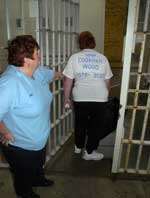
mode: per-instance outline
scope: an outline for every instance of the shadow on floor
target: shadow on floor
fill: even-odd
[[[84,177],[84,176],[97,177],[109,177],[111,174],[111,168],[112,160],[110,159],[104,159],[100,161],[87,161],[82,159],[82,155],[80,154],[75,154],[74,152],[73,141],[73,137],[71,137],[69,141],[65,144],[64,148],[59,151],[57,155],[53,161],[46,165],[46,173],[48,174],[52,174],[56,173],[68,175]]]
[[[45,169],[47,177],[55,181],[55,185],[51,187],[45,188],[35,188],[34,191],[38,193],[41,198],[150,198],[150,181],[130,180],[117,179],[115,180],[111,178],[111,160],[107,159],[102,159],[104,160],[95,162],[89,161],[85,161],[81,159],[81,155],[75,155],[73,152],[73,139],[71,138],[55,156],[51,160],[47,165]],[[12,180],[8,169],[0,169],[0,198],[16,198],[13,188],[12,184]]]

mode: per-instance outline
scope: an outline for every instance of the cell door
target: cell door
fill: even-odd
[[[120,117],[118,123],[117,129],[115,146],[114,153],[112,171],[114,173],[130,173],[142,175],[145,174],[150,174],[150,0],[133,0],[129,2],[128,15],[127,26],[124,55],[123,73],[121,89],[121,95],[120,99],[121,101],[122,107],[120,111]]]
[[[7,56],[5,48],[7,45],[7,41],[11,39],[17,35],[24,34],[30,34],[34,36],[40,44],[41,56],[41,64],[49,67],[55,71],[62,71],[67,62],[68,59],[71,54],[78,50],[77,41],[79,29],[79,0],[13,0],[13,7],[10,0],[0,0],[0,25],[3,27],[0,32],[0,74],[4,70],[3,66],[7,66]],[[50,87],[53,93],[53,100],[51,108],[51,132],[48,140],[47,149],[47,162],[51,157],[51,156],[56,154],[56,153],[71,135],[73,130],[73,121],[72,110],[64,110],[63,105],[64,100],[63,95],[62,80],[55,79]],[[0,151],[0,167],[6,167],[7,165],[4,160],[3,156]]]

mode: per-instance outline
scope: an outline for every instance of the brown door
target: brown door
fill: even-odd
[[[122,67],[122,55],[123,49],[124,31],[125,31],[124,28],[126,25],[126,20],[127,2],[129,1],[125,0],[106,0],[105,20],[105,35],[104,50],[105,54],[108,58],[111,63],[112,67]]]

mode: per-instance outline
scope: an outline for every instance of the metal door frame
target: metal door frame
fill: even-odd
[[[142,150],[144,145],[150,145],[150,141],[144,140],[146,124],[148,117],[150,102],[150,90],[140,90],[140,82],[142,76],[150,76],[150,73],[142,73],[142,68],[144,56],[144,52],[147,34],[150,34],[145,32],[148,26],[148,15],[150,11],[149,6],[150,6],[150,2],[147,0],[143,32],[141,33],[136,32],[137,28],[138,19],[140,3],[140,0],[133,0],[129,2],[128,16],[127,23],[127,27],[124,52],[123,71],[121,89],[120,104],[121,102],[122,107],[120,111],[120,118],[119,118],[116,132],[116,136],[114,152],[112,169],[112,173],[126,173],[146,174],[150,174],[150,156],[149,154],[147,168],[146,170],[140,170],[139,166],[141,158]],[[137,77],[136,85],[136,89],[129,89],[129,85],[130,75],[135,75],[135,72],[130,73],[131,62],[131,58],[132,52],[134,52],[137,34],[140,34],[142,47],[141,48],[139,65],[138,66],[138,72],[136,73]],[[141,133],[141,139],[137,140],[132,139],[136,112],[138,110],[145,110],[144,118],[144,122]],[[129,135],[129,138],[127,139],[124,138],[125,132],[124,124],[125,114],[125,109],[132,109],[133,111],[132,118]],[[139,146],[137,154],[137,160],[135,164],[135,168],[128,168],[129,157],[131,149],[131,145],[137,145]],[[138,106],[137,102],[139,93],[148,93],[147,104],[144,106]],[[125,167],[123,168],[120,167],[121,160],[123,147],[123,143],[127,145],[127,149],[125,163]],[[135,93],[134,102],[133,106],[127,105],[127,101],[128,93],[133,93],[131,92]]]

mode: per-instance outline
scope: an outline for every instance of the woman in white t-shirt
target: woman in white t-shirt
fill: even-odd
[[[104,121],[105,105],[108,99],[109,92],[110,86],[110,80],[113,75],[107,58],[103,55],[94,50],[95,46],[96,46],[95,39],[91,33],[86,31],[79,34],[79,46],[81,51],[71,56],[63,72],[64,76],[64,95],[65,99],[64,103],[65,107],[70,107],[73,99],[73,104],[75,116],[75,153],[80,153],[85,146],[85,150],[83,155],[83,159],[88,160],[101,160],[104,154],[96,152],[100,140],[102,139],[104,131],[103,126]]]

